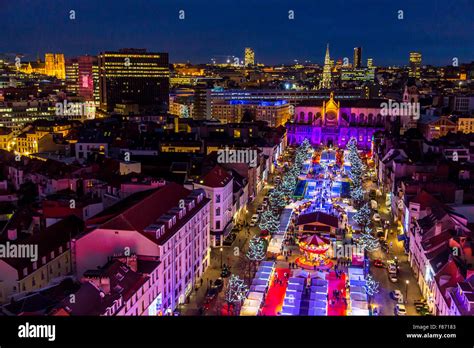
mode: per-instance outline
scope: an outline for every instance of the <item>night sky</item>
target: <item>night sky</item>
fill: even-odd
[[[453,57],[458,57],[460,62],[474,61],[474,0],[468,0],[209,0],[0,0],[0,53],[25,53],[25,60],[34,60],[38,54],[42,57],[45,52],[62,52],[69,56],[84,54],[96,54],[105,50],[114,50],[125,47],[146,48],[150,51],[169,52],[171,62],[209,63],[213,55],[235,55],[242,58],[244,47],[254,47],[257,61],[267,64],[287,63],[296,59],[323,63],[326,42],[330,44],[331,56],[336,59],[346,57],[352,61],[354,46],[362,46],[364,65],[367,57],[373,57],[375,65],[406,64],[410,50],[421,51],[425,64],[446,65],[451,64]],[[76,10],[76,20],[69,20],[69,10]],[[295,20],[288,20],[288,10],[295,10]],[[178,18],[178,10],[185,10],[185,21]],[[397,19],[397,10],[404,10],[404,20]]]

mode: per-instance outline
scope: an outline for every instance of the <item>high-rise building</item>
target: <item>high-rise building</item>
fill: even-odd
[[[329,44],[327,44],[327,48],[326,51],[324,64],[322,77],[319,88],[322,89],[327,89],[331,88],[331,67],[332,67],[329,50]]]
[[[362,55],[362,48],[360,47],[355,47],[354,50],[354,67],[355,69],[359,69],[361,67]]]
[[[94,101],[94,90],[96,86],[98,88],[98,80],[94,87],[93,70],[93,65],[97,66],[97,58],[90,56],[80,56],[80,57],[69,59],[66,64],[66,73],[67,91],[75,95],[82,97],[86,101]]]
[[[76,58],[71,58],[73,59],[68,59],[66,60],[65,69],[66,89],[68,93],[68,94],[77,95],[78,93],[79,84],[79,80],[78,63]]]
[[[245,58],[244,62],[245,66],[251,66],[255,65],[255,53],[253,49],[248,47],[246,48],[245,49]]]
[[[168,53],[149,53],[144,49],[123,49],[116,52],[104,52],[99,55],[99,75],[100,97],[100,109],[108,112],[113,111],[117,104],[137,104],[141,112],[165,112],[168,110],[169,94],[169,74]]]
[[[192,118],[195,119],[211,119],[211,90],[205,85],[197,85],[194,89],[193,103],[193,107]]]
[[[376,67],[373,65],[373,58],[368,58],[367,61],[367,66],[370,70],[371,69]]]
[[[421,53],[417,52],[410,52],[409,61],[409,76],[411,77],[420,78],[421,68],[422,57]]]
[[[52,76],[53,76],[59,79],[65,79],[65,61],[64,54],[60,54],[46,53],[45,56],[45,75]]]

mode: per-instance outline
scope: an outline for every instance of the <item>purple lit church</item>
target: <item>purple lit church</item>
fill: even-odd
[[[300,144],[306,137],[314,145],[320,145],[344,147],[351,137],[356,137],[360,149],[370,149],[373,135],[376,131],[384,129],[385,118],[381,115],[382,103],[387,100],[379,99],[369,99],[347,100],[336,101],[332,92],[328,100],[312,101],[303,102],[295,108],[294,120],[287,124],[287,134],[289,144]]]

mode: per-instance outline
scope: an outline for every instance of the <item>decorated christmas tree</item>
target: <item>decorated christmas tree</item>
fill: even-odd
[[[379,283],[373,279],[372,275],[368,275],[366,278],[366,283],[364,286],[365,291],[368,296],[372,296],[379,292]]]
[[[239,304],[245,299],[248,289],[246,285],[244,284],[244,280],[238,276],[233,274],[230,278],[224,295],[224,299],[228,306],[228,310],[230,313],[230,306],[233,305]]]
[[[245,256],[247,256],[249,260],[256,262],[262,261],[265,258],[266,254],[266,243],[264,239],[256,236],[253,236],[249,242],[249,249]]]
[[[362,231],[365,231],[366,227],[370,224],[371,212],[370,208],[368,203],[366,203],[356,212],[353,218],[358,224],[360,226],[361,226]]]
[[[380,247],[379,241],[371,235],[367,233],[366,233],[361,234],[361,235],[357,241],[357,243],[362,249],[367,251],[370,252],[374,251]]]
[[[261,214],[260,218],[260,222],[259,225],[260,229],[265,230],[272,234],[277,233],[279,230],[279,218],[277,214],[276,214],[271,210],[266,210]]]

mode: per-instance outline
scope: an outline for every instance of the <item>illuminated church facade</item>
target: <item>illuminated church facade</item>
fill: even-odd
[[[334,98],[334,93],[331,92],[329,100],[313,101],[304,102],[296,107],[293,122],[287,123],[287,135],[289,144],[299,144],[306,138],[315,146],[323,145],[343,148],[352,136],[357,139],[359,148],[369,150],[371,147],[374,133],[385,128],[385,124],[386,117],[382,116],[382,104],[387,100],[381,99],[369,99],[347,100],[336,101]]]

